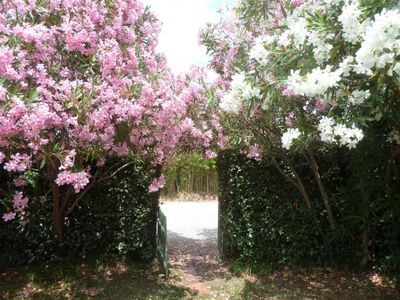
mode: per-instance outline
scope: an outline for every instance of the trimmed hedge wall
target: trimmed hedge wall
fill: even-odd
[[[335,231],[330,231],[322,202],[318,199],[319,195],[308,166],[302,157],[296,158],[296,167],[304,182],[315,207],[317,221],[325,234],[324,241],[319,233],[312,213],[305,205],[297,189],[282,177],[274,167],[264,161],[257,161],[250,159],[234,150],[227,150],[220,153],[217,160],[217,167],[219,179],[220,224],[223,237],[222,248],[224,257],[228,259],[235,259],[255,266],[259,264],[279,265],[296,264],[316,264],[321,265],[344,264],[358,264],[360,251],[359,238],[358,232],[351,228],[351,224],[344,220],[348,217],[333,204],[334,214],[342,221]],[[325,160],[320,161],[320,166],[324,174],[329,174],[328,186],[337,187],[344,186],[338,178],[344,177],[342,168],[335,161],[343,161],[342,153],[332,153],[329,155],[325,154]]]
[[[330,192],[332,209],[337,221],[336,229],[332,230],[327,222],[326,213],[316,187],[312,180],[310,172],[303,158],[299,157],[295,160],[297,170],[302,177],[315,207],[317,220],[324,234],[324,238],[319,234],[312,214],[305,206],[297,190],[278,173],[272,166],[265,162],[252,160],[234,150],[227,150],[220,153],[217,160],[217,167],[219,180],[220,226],[223,256],[227,259],[235,259],[251,267],[256,267],[261,264],[273,266],[290,264],[337,265],[359,266],[364,253],[361,242],[361,234],[365,224],[370,225],[369,238],[371,245],[369,263],[385,273],[393,273],[400,283],[400,258],[399,245],[400,241],[399,208],[399,185],[394,183],[392,189],[378,189],[381,194],[371,199],[370,207],[363,205],[358,189],[357,178],[353,173],[360,172],[361,167],[355,164],[359,161],[339,151],[323,153],[318,157],[321,173]],[[372,183],[376,178],[370,175]],[[366,174],[375,174],[369,170]],[[377,188],[371,184],[369,188]],[[365,218],[366,210],[368,214]]]
[[[118,174],[114,178],[94,187],[75,209],[65,223],[65,244],[61,254],[55,245],[54,233],[52,227],[52,199],[42,199],[30,206],[30,221],[27,225],[23,226],[16,221],[6,224],[2,222],[0,229],[0,266],[13,266],[18,264],[52,260],[58,259],[62,257],[75,257],[84,258],[91,254],[102,255],[126,255],[143,259],[151,259],[155,254],[156,217],[158,206],[158,194],[148,194],[148,186],[150,181],[145,165],[136,165]]]
[[[275,264],[297,263],[302,260],[315,256],[318,250],[319,239],[309,211],[299,205],[300,198],[288,183],[284,181],[274,168],[265,163],[249,159],[244,156],[233,151],[223,151],[217,159],[217,166],[219,178],[220,223],[223,238],[222,248],[225,259],[236,258],[256,264],[264,262]]]

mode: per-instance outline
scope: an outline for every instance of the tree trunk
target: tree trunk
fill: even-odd
[[[61,210],[60,195],[59,188],[53,181],[52,186],[53,208],[53,225],[54,231],[56,238],[57,244],[59,248],[63,248],[62,247],[64,243],[64,218]]]
[[[360,237],[361,239],[362,248],[363,252],[362,258],[360,262],[360,266],[364,268],[367,264],[369,260],[370,249],[369,236],[368,230],[365,227],[362,232]]]
[[[282,159],[285,164],[289,167],[294,176],[294,181],[293,179],[288,177],[280,167],[278,163],[274,160],[273,164],[280,174],[289,180],[298,190],[302,196],[309,210],[311,211],[313,220],[316,226],[318,232],[324,241],[325,239],[325,235],[321,227],[317,217],[316,212],[313,206],[312,205],[310,198],[302,181],[294,166],[288,157],[286,157],[283,153],[282,155]]]
[[[308,149],[307,151],[309,155],[311,167],[314,177],[316,181],[326,209],[331,229],[333,230],[336,228],[335,219],[333,215],[328,196],[322,181],[321,178],[318,165],[315,158],[314,154],[311,149]]]
[[[303,197],[304,200],[308,208],[311,209],[313,208],[310,198],[300,177],[296,170],[296,169],[292,163],[289,158],[284,155],[280,155],[283,161],[290,169],[294,176],[294,182],[290,177],[289,179],[299,191]],[[278,170],[281,174],[282,174],[287,178],[288,178],[285,174],[280,168],[279,170],[279,166],[277,162],[275,162],[274,165]]]

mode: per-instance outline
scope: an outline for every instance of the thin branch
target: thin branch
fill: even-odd
[[[98,180],[95,179],[99,176],[99,172],[96,172],[91,183],[81,192],[69,208],[65,215],[66,216],[68,216],[73,210],[76,206],[79,201],[92,189],[95,184],[102,182],[106,180],[110,179],[123,170],[132,165],[136,162],[132,161],[126,164],[125,164],[119,168],[110,175],[105,177],[103,177]]]
[[[299,185],[296,183],[294,179],[289,176],[289,175],[285,173],[279,165],[279,163],[274,159],[273,158],[272,162],[274,166],[278,171],[281,175],[291,182],[297,189],[300,189]]]
[[[110,175],[102,178],[97,181],[97,183],[110,179],[116,175],[116,174],[130,166],[134,164],[136,162],[132,161],[130,162],[126,164],[125,164],[119,168]]]

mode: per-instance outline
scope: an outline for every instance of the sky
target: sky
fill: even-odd
[[[148,0],[143,2],[148,5],[162,23],[162,30],[159,39],[158,51],[163,53],[167,56],[168,64],[172,70],[176,74],[187,71],[191,65],[205,66],[208,61],[205,48],[199,45],[199,30],[206,25],[207,22],[217,21],[219,18],[218,11],[221,6],[226,5],[232,5],[236,0]]]

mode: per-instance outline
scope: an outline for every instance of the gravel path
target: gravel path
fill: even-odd
[[[209,239],[217,239],[218,217],[218,201],[208,201],[206,202],[167,202],[161,205],[161,208],[167,218],[167,227],[170,232],[186,238],[202,240]]]
[[[179,268],[182,272],[187,286],[201,292],[207,292],[209,288],[207,282],[211,281],[218,277],[225,277],[227,271],[217,260],[217,243],[218,221],[218,201],[208,201],[206,202],[166,202],[160,206],[167,218],[168,240],[168,255],[170,264],[174,267]]]

